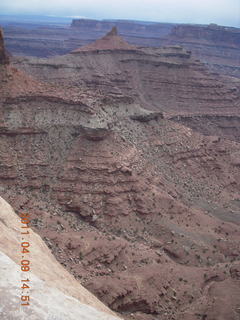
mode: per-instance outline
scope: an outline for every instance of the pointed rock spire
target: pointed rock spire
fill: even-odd
[[[79,48],[71,52],[74,53],[90,51],[111,50],[111,51],[118,50],[138,50],[135,46],[130,44],[126,41],[120,36],[118,34],[117,28],[114,26],[105,36],[100,39],[96,40],[96,41],[85,46]]]
[[[109,31],[106,35],[106,37],[113,36],[117,36],[118,35],[118,31],[116,26],[115,26],[110,30],[112,31]]]

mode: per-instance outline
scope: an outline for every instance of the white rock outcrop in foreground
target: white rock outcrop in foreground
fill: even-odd
[[[41,238],[30,229],[30,250],[31,272],[22,272],[19,264],[21,260],[21,256],[20,252],[21,248],[21,225],[19,217],[15,214],[10,205],[0,198],[0,290],[0,319],[3,320],[69,320],[73,319],[90,320],[120,320],[103,304],[99,300],[80,285],[55,259]],[[21,306],[21,280],[25,279],[27,274],[30,279],[30,306]],[[28,289],[24,289],[26,293]]]

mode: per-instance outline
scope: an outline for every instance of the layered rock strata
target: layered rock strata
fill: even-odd
[[[215,115],[238,114],[238,88],[233,89],[210,73],[185,50],[179,47],[160,49],[137,49],[134,54],[127,50],[87,51],[47,60],[26,60],[21,67],[37,76],[38,80],[24,76],[27,81],[24,92],[17,72],[8,67],[10,78],[2,78],[2,85],[15,91],[5,90],[0,107],[3,124],[0,136],[0,174],[1,192],[16,209],[31,212],[32,226],[42,237],[60,263],[88,289],[115,311],[122,313],[123,319],[152,320],[215,318],[231,320],[237,317],[239,309],[239,190],[239,143],[226,138],[223,131],[220,137],[199,127],[206,135],[179,123],[175,116],[211,114]],[[47,93],[51,84],[51,99]]]

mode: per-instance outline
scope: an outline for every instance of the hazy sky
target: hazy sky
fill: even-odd
[[[106,19],[106,18],[127,19],[143,20],[169,22],[202,23],[215,23],[223,25],[236,26],[240,27],[240,0],[117,0],[29,0],[0,0],[0,14],[29,14],[67,16],[81,16],[89,18]]]

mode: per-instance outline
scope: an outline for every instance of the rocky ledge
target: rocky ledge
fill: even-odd
[[[102,120],[100,120],[96,118],[91,118],[86,125],[81,125],[80,127],[79,134],[80,134],[85,138],[88,140],[93,141],[99,141],[103,140],[111,134],[111,124]]]
[[[164,119],[163,118],[163,113],[161,112],[155,112],[148,110],[141,109],[142,112],[134,113],[134,114],[130,116],[130,119],[141,122],[148,122],[152,120]]]
[[[93,141],[100,141],[105,139],[110,133],[109,129],[106,127],[95,127],[85,126],[87,127],[82,127],[81,129],[86,139]]]

